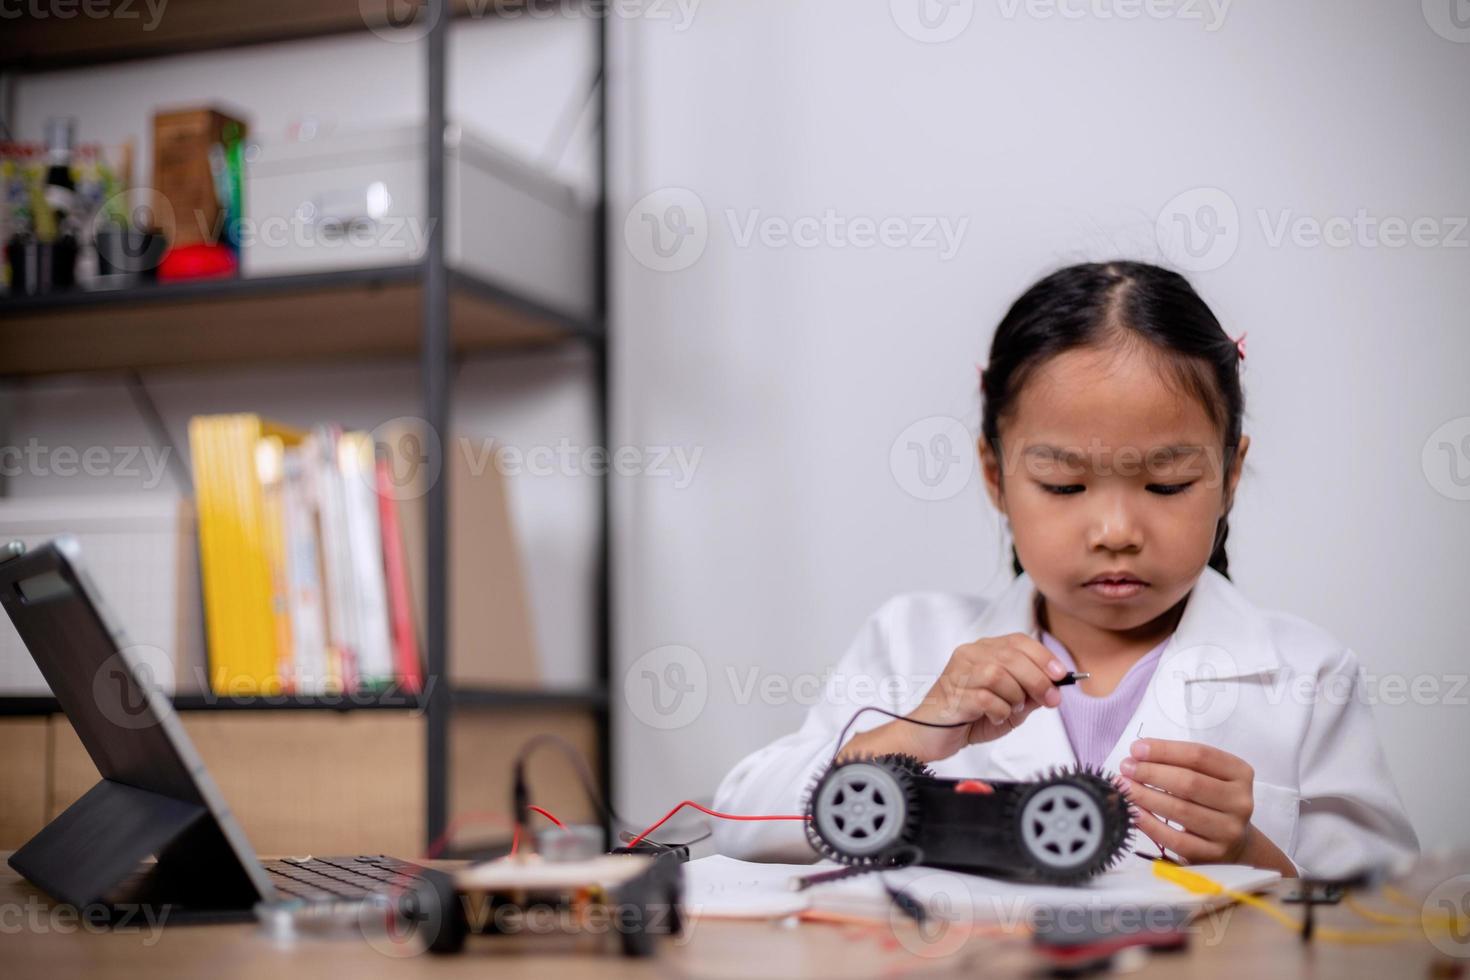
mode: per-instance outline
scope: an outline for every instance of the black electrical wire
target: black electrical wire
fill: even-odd
[[[532,737],[522,745],[513,761],[514,786],[513,791],[513,818],[520,823],[525,817],[525,806],[529,799],[525,774],[526,764],[533,752],[545,745],[553,746],[571,763],[587,798],[599,815],[602,823],[610,832],[616,824],[632,827],[632,822],[625,819],[606,801],[596,787],[596,783],[579,749],[564,738],[553,733],[542,733]]]
[[[859,709],[851,716],[839,735],[836,746],[829,764],[835,763],[853,725],[862,714],[870,711],[877,712],[895,720],[901,721],[925,727],[946,729],[951,728],[967,727],[971,722],[940,723],[923,721],[902,715],[898,713],[874,706],[866,706]]]

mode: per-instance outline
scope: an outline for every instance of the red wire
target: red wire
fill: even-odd
[[[732,814],[717,811],[691,800],[684,800],[672,808],[659,820],[631,840],[626,846],[630,848],[635,846],[669,820],[684,807],[692,807],[712,817],[735,821],[807,820],[807,816],[785,814],[763,815]],[[455,818],[443,834],[429,848],[426,856],[432,858],[444,847],[461,825],[472,820],[505,823],[507,818],[499,814],[485,813],[469,813]],[[560,828],[565,828],[565,823],[545,808],[535,805],[528,805],[527,809],[533,811],[547,819]],[[510,853],[513,857],[518,851],[522,828],[517,822],[514,829]]]
[[[432,843],[425,853],[425,858],[431,859],[437,856],[449,842],[457,831],[465,824],[472,822],[486,822],[504,826],[510,822],[509,818],[501,814],[488,812],[472,812],[457,816],[450,823],[442,835]],[[528,805],[529,809],[541,815],[559,827],[564,828],[565,824],[547,809],[534,805]],[[516,824],[511,853],[516,853],[516,844],[519,838],[520,827]]]
[[[559,828],[565,829],[565,824],[555,816],[544,808],[534,805],[528,805],[528,809],[537,813],[548,819]]]
[[[684,800],[673,808],[658,821],[630,841],[626,846],[632,848],[670,819],[681,809],[687,806],[692,807],[706,814],[717,818],[738,821],[807,820],[807,815],[751,815],[729,814],[713,810],[691,800]]]
[[[560,828],[565,828],[565,824],[549,811],[536,805],[528,804],[526,808],[541,815]],[[515,828],[510,855],[514,857],[517,853],[521,834],[521,826],[518,822]]]

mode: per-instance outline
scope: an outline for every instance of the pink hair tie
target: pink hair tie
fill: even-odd
[[[1247,333],[1243,331],[1240,336],[1234,340],[1239,359],[1244,362],[1246,356],[1246,343]]]

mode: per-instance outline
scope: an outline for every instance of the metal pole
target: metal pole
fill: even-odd
[[[608,123],[609,85],[608,58],[610,13],[606,9],[598,19],[598,124],[599,134],[597,150],[599,192],[595,221],[595,313],[600,335],[594,345],[600,443],[611,453],[610,401],[608,396],[610,377],[610,258],[608,242],[608,215],[609,129]],[[596,678],[605,696],[596,719],[600,744],[598,773],[605,799],[611,802],[614,796],[614,754],[611,711],[614,699],[612,677],[612,633],[613,629],[611,547],[611,472],[603,476],[600,499],[600,533],[598,563]],[[615,844],[610,833],[608,846]]]
[[[448,817],[448,762],[451,695],[447,665],[448,601],[447,522],[451,444],[451,361],[448,279],[445,250],[445,217],[446,41],[450,12],[447,0],[428,0],[424,13],[433,20],[426,41],[427,87],[427,114],[425,133],[427,187],[426,210],[426,245],[422,271],[423,309],[421,364],[424,415],[432,434],[438,437],[442,455],[440,477],[428,489],[426,500],[426,540],[427,741],[427,842],[432,843],[444,832]]]

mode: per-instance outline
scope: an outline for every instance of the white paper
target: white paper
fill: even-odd
[[[866,917],[887,917],[891,901],[883,885],[902,888],[937,917],[1010,925],[1023,923],[1034,908],[1053,906],[1088,909],[1142,906],[1199,907],[1212,901],[1154,875],[1151,863],[1133,858],[1079,886],[1037,885],[922,867],[868,874],[795,892],[790,884],[797,877],[839,868],[833,861],[806,865],[750,863],[718,855],[692,861],[685,866],[685,902],[694,915],[761,918],[794,914],[808,909]],[[1228,888],[1246,892],[1259,890],[1280,879],[1277,872],[1236,865],[1197,865],[1190,869]]]

